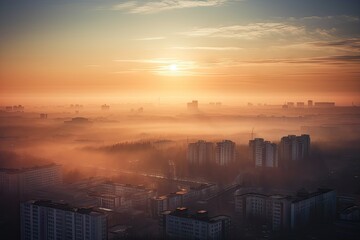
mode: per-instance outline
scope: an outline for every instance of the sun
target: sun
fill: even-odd
[[[175,72],[173,71],[177,71],[177,69],[178,69],[176,64],[172,64],[170,65],[169,66],[169,70]]]

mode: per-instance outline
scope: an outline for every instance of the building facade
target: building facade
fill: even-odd
[[[336,207],[336,194],[334,190],[324,189],[319,189],[318,191],[311,193],[300,191],[294,196],[286,195],[274,195],[264,194],[259,191],[251,191],[245,192],[238,190],[235,193],[235,211],[239,217],[244,222],[266,224],[270,226],[273,231],[296,230],[305,228],[318,223],[327,223],[332,221],[335,219]]]
[[[165,218],[163,222],[164,226],[165,233],[167,238],[172,239],[210,239],[215,240],[226,239],[228,234],[228,230],[230,225],[230,218],[226,216],[208,217],[207,211],[202,210],[197,212],[196,214],[190,215],[188,208],[177,208],[174,212],[169,212],[163,217]]]
[[[5,194],[15,194],[21,196],[28,193],[32,192],[35,190],[47,187],[54,186],[58,185],[62,183],[62,176],[61,165],[52,164],[38,167],[19,169],[0,169],[0,192],[3,192]]]
[[[21,240],[31,240],[36,239],[40,240],[63,239],[72,239],[107,240],[107,222],[106,215],[100,212],[95,211],[91,209],[77,208],[61,203],[54,203],[50,201],[30,201],[22,203],[20,207],[21,221]]]
[[[207,142],[203,140],[199,140],[198,142],[193,143],[189,143],[188,146],[187,157],[189,164],[194,165],[200,166],[203,165],[210,163],[214,161],[214,144],[210,142]]]
[[[233,162],[235,162],[236,158],[236,147],[235,143],[229,140],[223,140],[222,142],[218,142],[216,143],[215,152],[215,161],[218,165],[222,166],[226,166]]]
[[[302,136],[289,135],[281,138],[281,141],[279,147],[279,155],[281,162],[282,165],[286,165],[290,163],[295,162],[306,159],[309,157],[310,153],[310,136],[306,134],[300,135]]]
[[[277,145],[268,141],[264,141],[264,139],[260,138],[256,138],[254,139],[249,141],[249,147],[250,151],[249,155],[251,160],[255,163],[255,167],[278,167],[278,158]]]

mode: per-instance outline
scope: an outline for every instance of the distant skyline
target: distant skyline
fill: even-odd
[[[128,98],[155,102],[159,98],[183,101],[195,99],[220,101],[259,102],[272,104],[287,101],[305,101],[310,98],[316,101],[335,101],[340,104],[360,104],[360,1],[354,0],[165,0],[158,1],[72,0],[49,1],[42,0],[1,0],[0,13],[0,103],[54,102],[69,101],[109,102]]]

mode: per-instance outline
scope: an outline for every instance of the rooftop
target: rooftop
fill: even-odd
[[[66,203],[59,203],[53,202],[50,200],[30,200],[32,201],[28,201],[28,202],[33,204],[34,205],[51,208],[77,213],[91,215],[101,215],[103,214],[99,212],[94,210],[92,207],[84,208],[78,208],[70,205]]]
[[[205,210],[200,210],[195,213],[196,214],[191,214],[189,213],[189,209],[185,207],[180,207],[176,209],[176,210],[166,214],[168,215],[185,218],[194,219],[201,221],[208,222],[215,222],[226,219],[230,219],[228,216],[222,215],[211,217],[208,216],[208,212]]]
[[[334,191],[335,190],[329,189],[318,189],[318,191],[310,193],[300,192],[301,193],[294,197],[294,200],[291,201],[294,203],[299,202],[304,200],[307,199],[318,196],[322,194]]]
[[[6,172],[4,173],[14,174],[26,172],[40,169],[44,169],[53,167],[58,166],[56,167],[60,167],[62,166],[54,163],[50,163],[52,164],[48,164],[40,166],[35,166],[27,168],[0,168],[0,172]]]

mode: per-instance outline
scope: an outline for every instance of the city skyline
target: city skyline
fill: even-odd
[[[161,98],[174,102],[188,101],[194,98],[205,101],[212,98],[234,102],[266,102],[271,104],[310,99],[317,101],[335,101],[341,105],[359,104],[359,45],[360,41],[359,16],[360,3],[356,1],[314,1],[210,0],[115,1],[111,0],[101,1],[85,0],[53,2],[37,0],[29,2],[23,0],[15,2],[2,1],[0,31],[3,37],[0,45],[1,53],[0,62],[1,102],[17,101],[58,103],[69,98],[92,102],[104,100],[110,102],[126,99],[154,101]]]

